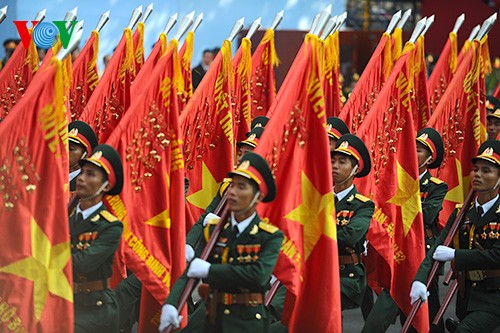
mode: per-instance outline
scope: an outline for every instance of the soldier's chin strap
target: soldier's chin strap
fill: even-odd
[[[419,164],[419,168],[421,168],[427,164],[432,158],[432,155],[430,155],[420,166]]]
[[[81,197],[80,200],[81,201],[91,200],[95,198],[101,194],[104,189],[109,183],[109,182],[110,181],[106,180],[95,193],[87,197]]]
[[[342,185],[354,176],[355,172],[358,170],[358,165],[355,165],[353,169],[347,178],[339,183],[335,184],[336,185]]]
[[[493,186],[492,190],[497,188],[500,184],[500,176],[496,183],[494,187]]]
[[[81,158],[80,159],[80,160],[85,158],[87,156],[87,152],[85,151],[84,151]],[[75,166],[79,164],[79,162],[78,160],[75,164],[70,166],[70,170]]]
[[[248,207],[240,211],[234,211],[235,216],[236,215],[240,215],[245,213],[251,209],[256,203],[260,194],[260,191],[257,191],[254,196]]]

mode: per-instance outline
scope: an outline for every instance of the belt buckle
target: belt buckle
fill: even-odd
[[[481,270],[472,270],[474,271],[469,271],[469,279],[472,281],[480,281],[484,280],[484,272]]]

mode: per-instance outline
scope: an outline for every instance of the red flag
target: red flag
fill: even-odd
[[[235,78],[234,91],[232,95],[232,104],[234,104],[235,123],[234,134],[236,141],[242,141],[246,139],[246,133],[250,131],[251,119],[251,107],[250,84],[252,69],[251,46],[251,42],[249,38],[244,37],[241,41],[241,44],[232,61]]]
[[[184,82],[184,88],[182,92],[178,92],[179,98],[179,109],[182,111],[189,101],[193,93],[192,78],[191,64],[194,47],[194,31],[189,31],[179,53],[181,60],[181,64]]]
[[[0,233],[2,252],[0,259],[0,292],[2,319],[0,326],[0,331],[35,332],[72,332],[74,327],[73,318],[73,300],[71,255],[68,217],[66,207],[68,195],[68,140],[67,123],[63,101],[64,92],[61,63],[54,58],[44,72],[39,74],[22,99],[17,104],[12,113],[0,126],[0,137],[2,141],[0,148],[1,205],[0,218],[3,223]]]
[[[117,150],[124,160],[124,187],[120,196],[106,197],[106,205],[124,224],[122,247],[124,248],[126,266],[133,271],[156,301],[141,309],[140,332],[157,332],[158,328],[151,325],[150,321],[160,308],[169,293],[171,284],[182,274],[185,268],[185,253],[184,165],[178,116],[177,89],[183,87],[182,76],[177,50],[178,42],[174,40],[169,44],[167,55],[160,60],[146,87],[142,98],[134,101],[130,108],[134,112],[127,112],[110,137],[107,142]]]
[[[425,59],[425,38],[421,35],[415,45],[415,50],[413,59],[414,77],[414,95],[416,104],[416,108],[413,113],[415,130],[416,133],[426,125],[430,117],[427,83],[427,73]]]
[[[38,68],[38,55],[36,47],[32,39],[27,50],[22,43],[19,44],[7,63],[6,63],[4,68],[0,71],[0,122],[2,122],[26,91],[34,75]]]
[[[120,41],[104,73],[87,104],[86,108],[81,115],[81,120],[91,125],[97,135],[99,142],[105,142],[121,119],[123,115],[130,105],[130,84],[133,80],[135,76],[135,67],[132,38],[132,33],[130,29],[126,28]]]
[[[267,113],[274,101],[276,96],[276,90],[275,73],[274,68],[278,66],[279,60],[275,48],[274,30],[270,29],[267,29],[261,41],[252,55],[252,66],[251,89],[251,118],[253,119],[259,116],[266,116]]]
[[[457,47],[457,34],[453,32],[450,32],[449,37],[443,49],[428,81],[428,91],[430,106],[430,113],[432,114],[436,108],[448,86],[457,68],[457,58],[458,54]]]
[[[340,68],[340,59],[339,36],[339,31],[335,31],[335,33],[328,36],[324,43],[324,67],[325,77],[323,91],[324,89],[327,117],[334,116],[338,116],[342,107],[341,96],[342,94],[339,80]]]
[[[456,72],[427,125],[434,128],[442,135],[445,153],[441,165],[435,175],[448,184],[449,190],[443,202],[443,209],[439,215],[439,226],[444,227],[448,218],[458,202],[462,204],[469,190],[470,183],[469,174],[472,168],[471,160],[474,156],[482,142],[486,140],[486,122],[485,95],[480,93],[480,81],[484,81],[481,65],[481,50],[484,44],[475,40],[463,55]]]
[[[333,194],[331,190],[332,184],[328,137],[325,135],[326,113],[322,85],[321,61],[322,53],[318,37],[308,34],[297,57],[302,59],[287,77],[286,91],[280,91],[284,98],[278,101],[274,115],[267,125],[256,152],[264,156],[271,167],[276,180],[278,195],[273,203],[259,205],[259,215],[270,222],[275,224],[284,232],[285,237],[274,273],[287,289],[287,293],[282,321],[288,324],[289,332],[338,332],[342,331],[340,297],[340,283]]]
[[[349,126],[352,133],[356,133],[371,109],[375,101],[390,73],[392,68],[391,45],[391,36],[384,32],[379,43],[351,94],[338,116]]]
[[[497,98],[498,99],[500,99],[500,80],[497,84],[497,86],[493,94],[493,96]]]
[[[144,63],[144,22],[139,22],[135,31],[132,38],[133,40],[134,59],[135,65],[135,74],[139,73],[139,72],[142,67]]]
[[[382,287],[389,289],[392,297],[402,311],[407,314],[411,311],[409,289],[420,264],[424,258],[425,250],[418,167],[415,139],[415,131],[412,114],[416,111],[416,104],[413,94],[414,90],[413,83],[414,74],[413,61],[415,47],[413,43],[408,42],[383,87],[364,122],[357,134],[366,144],[370,151],[373,167],[367,179],[355,183],[360,192],[369,194],[375,204],[375,210],[367,236],[369,242],[367,266],[369,284],[375,289]],[[418,332],[427,332],[429,328],[428,311],[420,309],[412,324]]]
[[[72,72],[73,74],[73,78],[70,93],[70,100],[69,98],[71,116],[71,120],[78,120],[99,81],[97,61],[99,46],[99,33],[94,30],[91,34],[85,45],[73,64]]]
[[[234,113],[230,97],[233,90],[233,78],[231,59],[231,42],[225,40],[219,53],[182,113],[180,119],[184,141],[184,152],[186,168],[186,176],[190,182],[187,198],[187,204],[190,216],[187,222],[187,229],[189,229],[208,206],[216,194],[222,181],[233,168],[234,140]]]

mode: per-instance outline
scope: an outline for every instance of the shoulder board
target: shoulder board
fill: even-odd
[[[457,209],[457,211],[461,211],[460,210],[463,206],[463,204],[456,204],[455,209]]]
[[[259,222],[259,228],[271,234],[275,233],[275,232],[279,231],[279,228],[270,224],[263,222]]]
[[[223,196],[224,193],[227,189],[231,183],[232,182],[232,178],[225,178],[224,177],[223,182],[220,187],[219,192],[220,196]]]
[[[110,211],[104,210],[100,212],[100,215],[106,220],[111,223],[118,221],[117,217],[116,217],[109,212]]]
[[[438,185],[443,183],[443,181],[435,177],[431,177],[430,180],[432,182],[436,184],[438,184]]]
[[[358,192],[355,196],[358,200],[362,202],[366,202],[370,200],[369,198],[364,196],[359,193]]]

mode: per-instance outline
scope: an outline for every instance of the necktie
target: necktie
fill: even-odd
[[[232,236],[234,240],[237,236],[239,232],[239,230],[237,226],[238,225],[234,225],[232,228]]]
[[[335,194],[334,196],[335,206],[338,202],[339,201],[337,196]]]
[[[80,212],[76,214],[76,217],[75,222],[78,223],[82,221],[83,221],[83,214]]]
[[[477,209],[477,213],[479,218],[481,218],[483,215],[484,211],[482,207],[483,206],[478,206]]]

